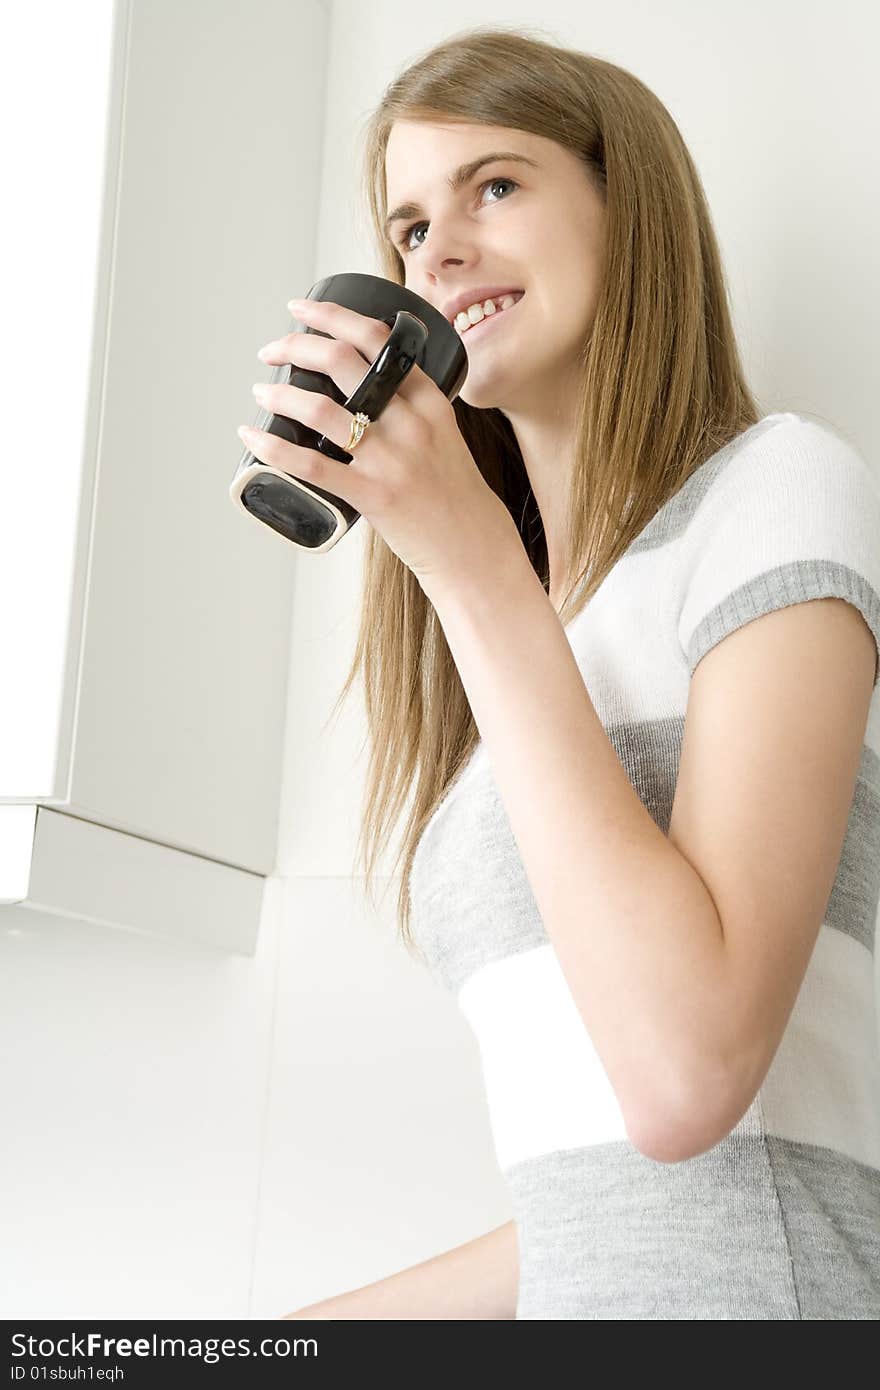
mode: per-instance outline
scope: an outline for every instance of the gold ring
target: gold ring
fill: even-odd
[[[353,417],[351,425],[351,430],[348,442],[343,446],[345,452],[352,452],[361,439],[366,429],[371,422],[369,417],[364,412],[357,412]]]

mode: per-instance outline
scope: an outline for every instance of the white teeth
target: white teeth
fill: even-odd
[[[482,305],[476,303],[461,311],[455,316],[454,325],[459,332],[466,331],[471,324],[479,322],[485,317],[510,307],[517,302],[513,294],[505,294],[498,301],[500,308],[496,308],[495,302],[490,298],[484,301]]]

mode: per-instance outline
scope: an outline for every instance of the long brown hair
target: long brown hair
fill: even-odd
[[[545,41],[522,27],[481,26],[450,37],[424,54],[392,82],[367,120],[363,175],[382,276],[404,285],[404,263],[386,235],[385,145],[397,119],[462,122],[520,129],[554,140],[578,156],[606,204],[605,269],[592,328],[580,354],[583,387],[576,404],[575,465],[570,471],[564,574],[575,576],[559,614],[565,624],[579,613],[634,539],[701,462],[762,417],[745,380],[729,311],[722,261],[699,176],[673,118],[655,95],[634,75],[608,61]],[[410,873],[419,838],[428,819],[480,739],[441,625],[415,577],[372,528],[365,541],[361,620],[353,661],[331,716],[362,672],[370,756],[358,848],[370,890],[378,859],[413,792],[394,869],[402,862],[397,922],[402,939],[412,950]],[[453,403],[458,425],[480,471],[515,519],[530,562],[548,589],[548,555],[539,516],[512,426],[499,410],[472,408],[457,398]]]

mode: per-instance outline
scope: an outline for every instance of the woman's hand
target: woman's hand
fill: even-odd
[[[314,449],[297,446],[269,432],[257,430],[244,435],[248,447],[259,460],[343,498],[360,512],[426,588],[445,585],[479,565],[492,572],[494,555],[522,545],[509,511],[482,477],[458,427],[451,401],[417,364],[412,367],[379,418],[368,426],[348,465],[329,458]],[[292,301],[290,307],[300,321],[332,336],[328,339],[316,333],[291,333],[268,345],[259,355],[270,365],[288,363],[327,374],[349,398],[391,333],[389,325],[331,301]],[[265,410],[301,421],[345,450],[354,414],[324,394],[280,383],[255,385],[253,392]]]

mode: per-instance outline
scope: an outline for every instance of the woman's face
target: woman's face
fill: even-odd
[[[468,376],[459,397],[467,404],[480,408],[497,407],[514,416],[556,408],[573,374],[578,354],[591,328],[598,298],[604,242],[605,207],[582,161],[554,141],[516,129],[482,125],[396,121],[391,129],[385,159],[387,203],[391,215],[404,203],[418,206],[392,222],[387,233],[404,261],[406,285],[443,313],[452,297],[466,291],[470,302],[481,300],[483,286],[511,287],[525,292],[515,306],[462,334],[468,356]],[[447,181],[460,166],[498,150],[525,156],[529,163],[506,158],[482,165],[454,190]]]

